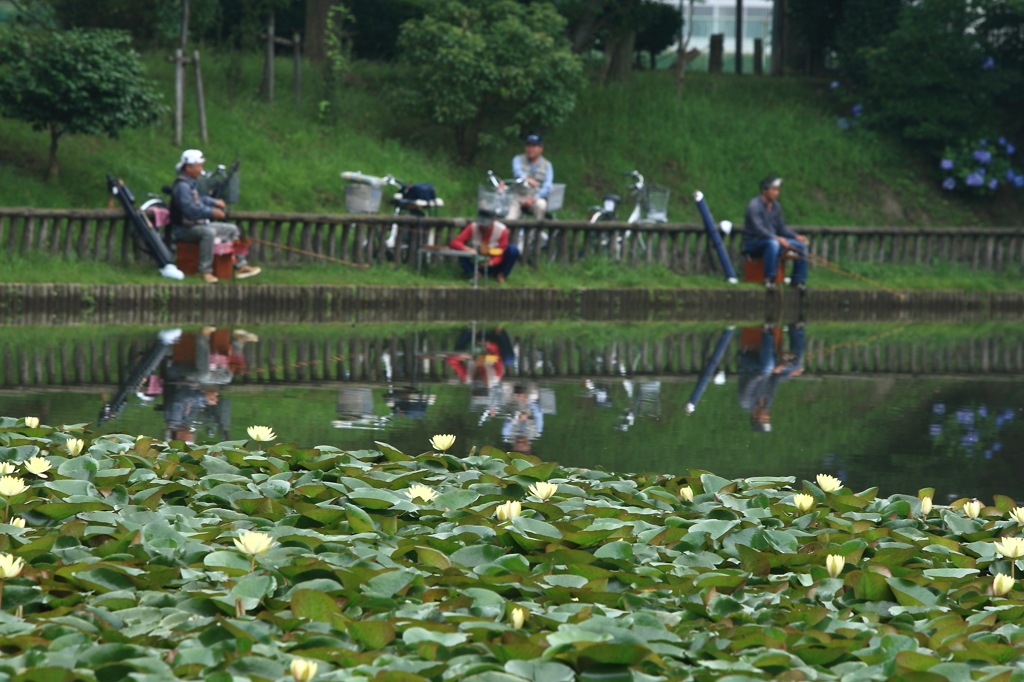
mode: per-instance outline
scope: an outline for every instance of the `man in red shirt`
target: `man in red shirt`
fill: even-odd
[[[520,255],[518,247],[509,243],[509,230],[502,222],[496,221],[494,211],[487,208],[481,207],[474,222],[472,222],[449,243],[450,248],[472,252],[490,257],[480,267],[497,270],[496,279],[500,284],[505,282]],[[459,258],[466,275],[473,275],[475,263],[473,258]]]

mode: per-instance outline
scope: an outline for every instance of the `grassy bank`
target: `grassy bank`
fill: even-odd
[[[729,287],[718,275],[680,275],[662,267],[651,265],[628,267],[601,258],[593,258],[566,266],[545,263],[538,267],[518,266],[504,286],[490,280],[489,286],[524,287],[550,287],[563,289],[637,287],[666,288]],[[249,284],[434,286],[472,285],[453,263],[444,263],[417,274],[414,270],[377,267],[364,270],[328,263],[298,267],[266,267],[261,275],[239,283]],[[160,278],[152,264],[124,266],[36,255],[25,257],[0,254],[0,281],[30,283],[134,284],[159,282],[174,286],[176,282]],[[1000,273],[983,270],[972,271],[969,267],[942,263],[935,265],[883,265],[866,263],[848,266],[851,271],[898,290],[926,290],[937,289],[975,291],[1024,290],[1024,280],[1016,267]],[[812,288],[829,289],[849,289],[872,288],[872,284],[820,269],[812,269],[809,281]],[[197,284],[199,278],[189,277],[183,284]],[[738,287],[758,287],[754,284],[739,283]]]
[[[675,99],[669,72],[637,72],[631,85],[585,88],[571,122],[545,134],[558,181],[568,183],[567,204],[560,217],[578,218],[607,191],[624,191],[623,171],[635,168],[672,191],[669,216],[674,220],[698,220],[689,193],[702,189],[718,219],[741,220],[743,208],[762,176],[774,172],[786,178],[783,199],[792,224],[1021,224],[1019,205],[1009,200],[980,205],[951,199],[937,189],[932,174],[898,146],[865,130],[842,131],[834,123],[839,112],[823,84],[805,80],[691,74],[682,101]],[[291,63],[278,59],[278,101],[269,105],[257,99],[260,58],[211,52],[203,58],[211,142],[199,143],[191,90],[186,108],[185,146],[202,146],[212,162],[229,162],[237,153],[243,161],[243,208],[342,212],[344,187],[337,173],[344,170],[395,174],[407,181],[433,181],[447,203],[444,214],[466,214],[474,207],[476,189],[490,167],[505,176],[516,145],[485,149],[470,167],[454,163],[447,131],[398,114],[389,95],[402,84],[402,74],[392,67],[357,63],[337,105],[322,117],[314,72],[308,65],[303,71],[303,104],[297,108],[291,96]],[[172,145],[168,119],[160,126],[126,132],[118,141],[92,137],[67,137],[60,142],[61,179],[44,183],[47,139],[20,122],[5,120],[0,130],[0,204],[60,207],[101,207],[107,204],[103,173],[117,174],[141,195],[170,181],[179,150]],[[149,72],[171,102],[172,71],[159,54],[147,57]]]

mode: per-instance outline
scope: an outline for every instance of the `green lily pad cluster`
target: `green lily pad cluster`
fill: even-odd
[[[874,489],[855,493],[830,478],[826,484],[763,476],[730,481],[708,473],[626,475],[567,467],[486,446],[463,457],[431,451],[411,457],[381,442],[377,451],[343,451],[327,445],[304,450],[287,443],[232,441],[205,447],[120,434],[99,436],[78,424],[56,428],[0,419],[0,460],[23,472],[31,457],[45,457],[52,466],[44,475],[23,474],[28,489],[3,500],[0,553],[25,562],[18,575],[3,581],[0,615],[0,680],[49,682],[198,680],[228,682],[298,679],[392,682],[656,682],[660,680],[1009,680],[1024,677],[1024,596],[1010,577],[993,592],[993,575],[1014,576],[1016,568],[995,547],[1021,531],[1013,499],[997,496],[993,506],[932,505],[933,490],[879,499]]]

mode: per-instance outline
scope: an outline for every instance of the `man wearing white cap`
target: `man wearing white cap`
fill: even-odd
[[[768,176],[760,182],[760,195],[749,201],[745,214],[742,252],[752,257],[763,258],[764,263],[765,287],[770,291],[775,289],[776,270],[780,254],[792,251],[796,257],[793,264],[791,282],[792,286],[802,292],[806,291],[807,267],[807,238],[794,232],[784,223],[781,205],[778,200],[782,179],[775,176]]]
[[[178,175],[173,184],[170,211],[170,218],[175,241],[199,242],[199,273],[206,283],[215,283],[219,280],[212,273],[214,240],[218,238],[231,242],[239,238],[241,230],[235,225],[223,222],[211,222],[210,219],[226,219],[225,202],[199,193],[196,181],[203,173],[204,156],[200,150],[190,149],[183,152],[176,168]],[[259,274],[261,269],[247,264],[245,256],[236,256],[235,277],[242,279]]]

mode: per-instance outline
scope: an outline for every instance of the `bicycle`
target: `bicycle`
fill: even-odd
[[[393,209],[393,215],[410,215],[418,217],[437,217],[438,208],[445,206],[443,200],[434,193],[433,184],[409,184],[390,174],[380,177],[368,175],[358,172],[341,172],[340,177],[347,182],[345,193],[345,205],[347,213],[363,213],[374,214],[380,211],[384,187],[391,187],[397,189],[389,201]],[[397,223],[392,223],[390,232],[383,242],[392,258],[411,247],[409,241],[399,244],[400,227]],[[432,244],[434,235],[432,231],[428,235],[428,243]],[[365,240],[363,246],[365,247],[369,240]],[[406,234],[411,234],[411,230],[407,230]]]
[[[667,214],[669,191],[666,187],[646,182],[640,171],[634,170],[622,174],[633,179],[633,183],[629,187],[630,196],[635,203],[626,223],[633,225],[652,225],[659,222],[667,222]],[[605,221],[618,221],[617,209],[623,198],[616,194],[605,194],[602,200],[602,205],[589,207],[591,212],[589,219],[590,224]],[[617,237],[615,247],[615,260],[621,259],[622,244],[624,239],[628,240],[631,236],[632,230],[626,230],[624,235]],[[642,234],[638,232],[638,242],[641,252],[646,252],[647,246]],[[607,236],[603,236],[600,243],[602,250],[609,246],[610,240]]]
[[[493,209],[497,218],[506,218],[513,201],[522,201],[535,193],[536,189],[529,185],[526,177],[504,180],[497,178],[493,171],[488,169],[487,173],[490,186],[482,185],[478,186],[478,208],[483,207]],[[531,253],[534,242],[533,233],[528,240],[525,230],[519,228],[516,242],[520,252],[524,254]],[[541,249],[547,249],[550,240],[547,230],[541,230],[539,236]],[[561,191],[564,195],[564,184]],[[561,207],[561,199],[558,206]]]

